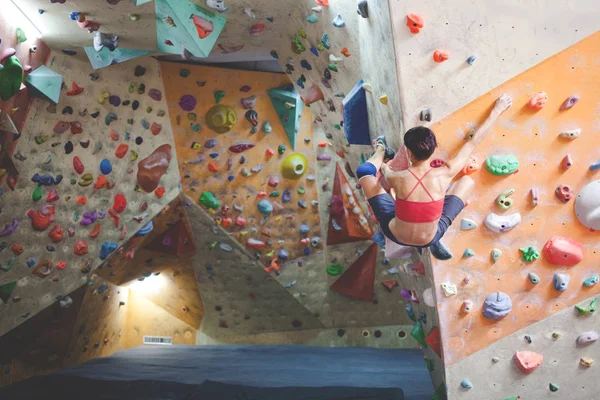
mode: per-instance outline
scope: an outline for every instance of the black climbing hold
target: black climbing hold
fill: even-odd
[[[292,322],[292,326],[296,328],[298,328],[302,326],[302,325],[301,321],[297,320],[293,320]]]
[[[122,102],[123,107],[124,106],[128,106],[131,102],[130,100],[126,100]]]
[[[143,138],[141,136],[137,136],[139,137],[136,137],[135,142],[137,145],[141,145],[143,142]]]
[[[100,114],[100,112],[98,111],[96,112],[95,112],[89,115],[93,118],[97,118]]]
[[[62,52],[67,55],[72,56],[76,55],[77,53],[76,51],[67,49],[62,49]]]
[[[146,72],[146,68],[143,67],[139,65],[135,67],[134,74],[136,77],[140,77],[143,76]]]
[[[136,99],[132,104],[132,108],[134,111],[138,109],[140,105],[140,104]]]
[[[378,338],[382,336],[382,332],[380,330],[376,330],[374,333],[374,335],[377,339]]]
[[[64,115],[68,114],[71,115],[73,114],[73,110],[72,107],[68,106],[67,106],[63,108],[62,113]]]
[[[343,337],[345,335],[345,331],[344,329],[340,329],[337,331],[337,335],[340,337]]]
[[[221,311],[222,309],[222,307],[220,306],[216,306],[215,309],[217,311]]]
[[[70,154],[73,151],[74,147],[72,142],[70,141],[69,141],[64,145],[64,149],[66,154]]]
[[[47,248],[46,249],[50,252],[53,252],[57,249],[53,246],[49,245],[45,247]]]
[[[328,139],[332,139],[333,138],[332,134],[328,133],[326,133],[326,138]]]

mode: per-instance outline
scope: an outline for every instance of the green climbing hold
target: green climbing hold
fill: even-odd
[[[19,90],[23,80],[23,68],[18,58],[13,55],[4,62],[4,68],[0,70],[0,101],[6,101],[15,95]]]
[[[16,31],[17,41],[19,44],[27,41],[27,38],[25,33],[22,28],[18,27],[17,26]]]
[[[49,137],[46,135],[38,135],[34,137],[35,142],[39,145],[45,143],[48,139]]]
[[[0,285],[0,298],[4,304],[8,304],[7,303],[13,291],[16,286],[17,281],[15,281],[2,285]]]
[[[337,124],[336,125],[335,123],[334,128],[341,131],[341,125]]]
[[[286,146],[284,145],[279,145],[278,148],[278,152],[281,156],[282,155],[284,154],[286,150]]]
[[[469,258],[474,256],[476,254],[470,249],[468,248],[464,250],[463,254],[463,258]]]
[[[297,189],[297,193],[300,194],[300,195],[305,194],[305,188],[303,186],[299,186]]]
[[[270,193],[269,196],[270,197],[278,197],[280,196],[280,192],[278,191],[274,191]]]
[[[425,336],[426,337],[422,322],[421,320],[418,320],[413,327],[412,332],[411,330],[411,335],[419,344],[425,348],[429,347],[428,346],[425,340]]]
[[[336,65],[332,63],[328,63],[327,66],[327,68],[331,70],[331,71],[338,72],[338,69]]]
[[[430,359],[426,359],[426,366],[429,372],[433,372],[435,370],[433,361]]]
[[[215,100],[217,104],[225,97],[225,91],[219,90],[218,90],[214,92],[214,94]]]
[[[435,392],[432,397],[432,400],[445,400],[447,397],[447,391],[445,383],[441,383],[440,385]]]
[[[549,388],[551,392],[557,392],[559,390],[559,386],[552,383],[549,383]]]
[[[321,43],[318,43],[316,46],[316,47],[319,51],[323,51],[325,50],[325,46]]]
[[[327,267],[327,274],[329,274],[331,276],[336,276],[341,275],[344,269],[344,267],[340,264],[333,264]]]
[[[561,336],[561,334],[557,332],[553,332],[552,334],[552,338],[555,339],[559,339]]]
[[[494,175],[501,176],[509,175],[516,172],[519,167],[519,162],[515,156],[511,155],[505,156],[492,156],[486,159],[485,164],[487,171]]]
[[[263,123],[262,130],[266,133],[270,133],[272,132],[272,128],[268,120]]]
[[[220,203],[214,196],[211,192],[203,192],[199,198],[199,202],[205,206],[210,209],[217,209],[221,207]]]
[[[40,200],[43,194],[42,189],[39,185],[38,187],[36,187],[32,195],[32,197],[33,201],[37,201]]]
[[[137,90],[138,84],[135,82],[130,82],[128,89],[129,93],[133,93]]]
[[[10,271],[13,267],[16,257],[13,255],[9,260],[7,264],[5,265],[0,265],[0,269],[1,269],[6,272]]]
[[[522,256],[522,260],[525,261],[532,262],[538,259],[540,256],[539,252],[532,246],[524,248],[522,248],[518,249],[523,253]]]
[[[578,316],[587,315],[593,314],[597,309],[597,305],[599,301],[599,298],[594,298],[587,307],[582,306],[580,305],[576,305],[575,307],[578,313]]]
[[[296,34],[293,38],[293,43],[298,51],[302,52],[306,50],[306,49],[302,43],[299,36]]]

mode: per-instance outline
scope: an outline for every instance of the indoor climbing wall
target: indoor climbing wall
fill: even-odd
[[[436,261],[433,269],[445,361],[451,398],[479,398],[493,390],[501,397],[529,394],[538,399],[559,387],[569,393],[567,398],[588,399],[590,387],[585,365],[579,365],[579,358],[593,358],[592,344],[598,333],[589,331],[596,306],[593,296],[598,294],[596,217],[598,198],[594,191],[597,184],[598,154],[594,149],[596,140],[598,97],[595,89],[599,83],[596,50],[600,44],[600,33],[596,33],[491,91],[432,127],[440,140],[440,157],[445,160],[461,146],[473,123],[481,123],[500,93],[509,93],[513,98],[513,106],[501,117],[489,136],[477,149],[473,163],[479,169],[471,175],[476,183],[475,194],[443,240],[454,255],[450,261]],[[477,373],[465,367],[466,363],[480,366]],[[540,372],[532,372],[540,361]],[[523,385],[514,386],[515,378]],[[532,350],[535,354],[517,353]],[[473,374],[459,377],[460,372]]]
[[[0,287],[3,294],[0,317],[0,333],[4,333],[56,301],[58,296],[67,294],[86,283],[89,273],[140,229],[179,193],[179,180],[167,110],[157,63],[149,58],[94,73],[87,62],[57,53],[51,57],[48,67],[62,76],[65,86],[60,93],[60,101],[57,106],[48,100],[35,100],[13,156],[19,174],[17,182],[8,180],[7,185],[14,185],[14,192],[6,186],[3,197],[3,212],[0,216],[2,242]]]
[[[178,154],[183,191],[212,213],[218,224],[259,257],[266,267],[270,266],[273,259],[292,260],[322,249],[319,226],[318,203],[315,174],[317,167],[313,141],[310,113],[303,112],[300,101],[288,110],[283,105],[281,113],[292,123],[287,131],[275,108],[281,104],[279,100],[271,101],[271,90],[290,84],[286,75],[214,68],[173,63],[161,63]],[[296,176],[293,170],[291,176],[284,169],[297,159],[302,163],[303,173]],[[302,227],[307,229],[302,235],[297,231]],[[307,235],[308,243],[299,243]],[[274,243],[266,247],[266,242]]]
[[[398,75],[397,80],[401,88],[402,120],[406,129],[428,122],[419,120],[421,111],[430,107],[433,121],[437,121],[462,107],[507,80],[593,33],[599,28],[595,22],[600,15],[596,2],[592,0],[568,0],[558,5],[540,1],[524,2],[517,0],[508,0],[500,2],[444,2],[437,0],[390,1],[390,14],[393,21],[393,46],[395,51]],[[414,14],[422,18],[423,26],[412,34],[407,25],[407,14]],[[433,55],[436,50],[448,53],[449,59],[441,63],[434,62]],[[472,57],[472,65],[466,62]]]

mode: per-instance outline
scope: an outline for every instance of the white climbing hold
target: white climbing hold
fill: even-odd
[[[470,230],[474,229],[478,227],[478,225],[475,221],[465,218],[464,217],[461,221],[461,222],[460,226],[462,230]]]
[[[445,282],[441,284],[442,290],[443,290],[446,297],[450,297],[457,294],[457,286],[450,282]]]
[[[313,7],[312,10],[313,11],[319,13],[321,13],[323,9],[323,7],[321,6],[315,6],[317,7]]]
[[[491,230],[497,233],[507,232],[513,229],[517,225],[521,222],[521,217],[520,213],[516,213],[511,215],[499,215],[492,212],[484,219],[485,225]]]
[[[423,291],[423,293],[422,298],[425,304],[429,307],[435,307],[435,302],[432,288],[428,288]]]
[[[340,28],[345,26],[345,23],[341,15],[342,14],[337,14],[336,18],[332,21],[332,24],[336,27]]]
[[[473,308],[473,302],[470,300],[465,300],[463,303],[461,308],[462,312],[467,314],[471,312]]]
[[[595,230],[600,230],[600,181],[595,181],[589,183],[580,191],[575,199],[575,203],[574,207],[577,219],[586,227]]]
[[[492,357],[492,363],[496,364],[497,363],[500,361],[500,358],[496,356]]]
[[[257,17],[251,8],[244,8],[243,12],[249,17],[253,19],[254,19]]]
[[[491,258],[494,263],[502,256],[502,251],[498,249],[494,248],[491,252]]]
[[[598,333],[594,331],[588,331],[590,332],[585,332],[580,335],[579,336],[576,341],[577,345],[580,346],[586,345],[594,342],[598,340]]]
[[[371,85],[367,83],[363,83],[362,85],[362,89],[370,93],[374,92],[373,91],[372,87]]]
[[[330,62],[333,63],[338,63],[338,62],[343,60],[344,59],[334,56],[336,55],[330,54],[329,57]]]
[[[581,129],[574,129],[570,130],[566,130],[561,132],[560,135],[561,138],[571,139],[572,140],[578,137],[581,133]]]

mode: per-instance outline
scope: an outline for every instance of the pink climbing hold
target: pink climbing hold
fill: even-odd
[[[263,34],[264,33],[266,28],[264,24],[258,23],[260,24],[256,24],[252,25],[249,31],[249,34],[254,37],[257,37]]]
[[[82,162],[78,156],[74,156],[73,159],[73,166],[77,174],[81,175],[84,172],[85,168]]]
[[[52,202],[56,201],[60,199],[60,197],[56,189],[52,189],[48,194],[46,200],[48,202]]]
[[[244,143],[239,143],[231,146],[229,147],[229,151],[230,151],[237,154],[245,151],[254,147],[256,146],[252,143],[246,142],[242,142]]]
[[[565,170],[569,169],[573,164],[573,160],[571,155],[569,154],[567,154],[563,159],[561,163],[562,168]]]
[[[530,351],[521,351],[514,354],[514,360],[516,364],[520,371],[526,374],[529,374],[536,370],[541,364],[543,360],[543,355]]]
[[[54,125],[53,129],[54,133],[61,134],[65,132],[70,129],[71,125],[70,122],[64,121],[59,121]]]
[[[155,136],[159,134],[162,130],[162,125],[158,123],[154,122],[153,121],[151,128],[151,133]]]
[[[555,193],[556,197],[561,201],[565,203],[569,202],[573,197],[574,196],[574,192],[572,188],[568,185],[563,185],[561,184],[556,188]]]
[[[548,95],[544,92],[540,92],[536,94],[529,100],[528,107],[537,110],[541,110],[546,104],[548,100]]]
[[[543,252],[549,262],[554,265],[563,266],[574,266],[583,260],[582,244],[574,240],[558,236],[554,236],[544,245]]]

